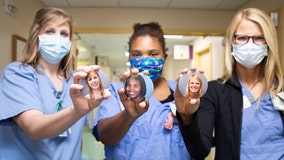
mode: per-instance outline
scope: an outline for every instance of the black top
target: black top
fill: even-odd
[[[165,99],[159,102],[163,103],[161,104],[165,103],[170,102],[174,100],[174,94],[173,96],[174,93],[172,89],[170,87],[170,92],[171,92],[169,96]]]
[[[179,114],[176,114],[180,122],[180,127],[183,138],[188,150],[190,153],[192,158],[198,159],[205,159],[208,155],[212,146],[216,146],[215,153],[215,160],[239,160],[240,158],[241,126],[242,128],[242,117],[243,103],[241,86],[239,82],[238,77],[234,71],[232,78],[225,83],[221,83],[221,80],[217,80],[209,82],[207,91],[201,99],[199,110],[195,113],[193,121],[187,126],[182,124]],[[213,130],[215,131],[214,136],[216,138],[213,138]],[[283,122],[283,113],[281,116]]]
[[[212,146],[216,144],[216,150],[215,159],[220,160],[240,160],[240,149],[242,114],[243,103],[242,98],[242,93],[241,86],[238,80],[236,73],[234,73],[232,79],[231,79],[225,83],[223,83],[219,80],[212,81],[208,83],[208,89],[204,96],[202,97],[200,102],[200,106],[198,110],[195,114],[194,118],[190,125],[186,126],[179,122],[180,128],[186,145],[192,157],[196,159],[205,159],[208,155]],[[215,138],[213,141],[213,132],[215,126]],[[179,120],[181,118],[178,116]]]

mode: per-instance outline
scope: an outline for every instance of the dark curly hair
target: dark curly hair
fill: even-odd
[[[166,54],[167,48],[166,49],[166,44],[163,31],[159,23],[155,22],[151,22],[149,23],[142,24],[140,23],[135,23],[133,27],[134,31],[132,35],[129,40],[128,45],[129,43],[129,49],[130,49],[132,44],[135,39],[141,36],[144,36],[149,35],[151,37],[157,38],[161,45],[163,49],[163,53]]]

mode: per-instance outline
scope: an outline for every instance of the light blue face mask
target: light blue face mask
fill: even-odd
[[[44,35],[39,35],[39,45],[38,50],[43,58],[48,62],[54,64],[59,63],[70,51],[71,45],[71,41],[68,39],[61,37],[63,36],[57,35],[50,35],[42,34]]]
[[[147,70],[149,72],[149,76],[153,82],[154,81],[157,80],[161,75],[163,70],[164,64],[164,58],[155,58],[145,57],[142,57],[138,58],[130,58],[130,68],[137,68],[139,71],[140,72]]]

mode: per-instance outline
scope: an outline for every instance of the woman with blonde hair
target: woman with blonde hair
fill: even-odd
[[[272,98],[283,89],[283,74],[280,66],[277,37],[274,25],[268,14],[261,10],[254,8],[247,8],[237,12],[229,26],[226,33],[225,60],[225,67],[223,75],[220,79],[209,82],[207,91],[204,96],[192,104],[181,96],[178,92],[175,93],[180,128],[189,152],[196,159],[203,159],[209,154],[211,147],[215,147],[215,160],[224,160],[255,159],[261,160],[272,159],[283,159],[284,153],[283,112],[277,109],[280,106],[272,101]]]
[[[21,62],[12,62],[6,66],[0,79],[0,97],[1,101],[0,108],[0,159],[10,159],[15,160],[19,159],[30,160],[60,160],[81,159],[81,148],[83,129],[86,124],[87,119],[86,115],[94,108],[99,106],[103,99],[96,101],[89,100],[83,96],[81,92],[83,86],[79,84],[79,79],[85,79],[86,73],[76,73],[72,72],[72,59],[73,55],[71,50],[73,29],[71,16],[61,9],[57,8],[42,8],[36,13],[23,54],[23,58]]]
[[[203,94],[202,85],[202,81],[201,77],[200,77],[196,74],[191,74],[188,81],[186,89],[186,97],[190,98],[191,99],[195,99],[200,98]]]

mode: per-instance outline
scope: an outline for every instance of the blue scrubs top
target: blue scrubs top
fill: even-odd
[[[68,81],[64,79],[64,84],[62,89],[62,93],[57,99],[54,94],[55,88],[48,77],[44,74],[38,74],[31,66],[27,65],[21,66],[19,62],[13,62],[4,69],[3,74],[0,79],[0,97],[1,101],[0,106],[0,159],[19,160],[63,160],[77,160],[81,159],[81,146],[83,129],[86,122],[86,116],[82,118],[69,129],[66,137],[62,137],[58,136],[53,138],[48,138],[40,140],[31,140],[18,125],[13,121],[13,117],[27,110],[39,110],[46,114],[51,114],[57,112],[57,104],[59,100],[63,101],[62,106],[64,108],[72,106],[72,101],[69,95],[69,88],[73,81],[73,76]],[[38,69],[42,71],[42,67]]]
[[[128,160],[144,159],[167,160],[186,160],[191,159],[187,150],[180,132],[178,124],[174,124],[173,128],[169,130],[164,127],[163,124],[167,119],[168,115],[171,111],[170,106],[170,102],[162,104],[158,100],[151,96],[149,100],[150,103],[148,111],[138,118],[131,126],[129,130],[125,136],[120,142],[120,143],[114,146],[105,146],[105,152],[107,160],[123,160],[130,159]],[[103,118],[111,117],[121,112],[122,107],[117,90],[124,87],[123,83],[112,83],[110,87],[111,97],[103,102],[100,107],[97,114],[93,127],[93,133],[97,140],[99,140],[96,128],[98,121]],[[176,84],[174,81],[168,81],[168,84],[172,90],[175,90]]]
[[[258,101],[252,102],[253,97],[244,85],[241,82],[242,86],[242,91],[244,96],[243,98],[245,102],[244,104],[243,115],[241,137],[241,160],[255,159],[262,160],[266,160],[270,159],[277,160],[284,159],[284,135],[283,126],[281,118],[279,111],[275,110],[272,103],[271,98],[269,93],[265,93],[263,96],[259,107],[257,107]]]

